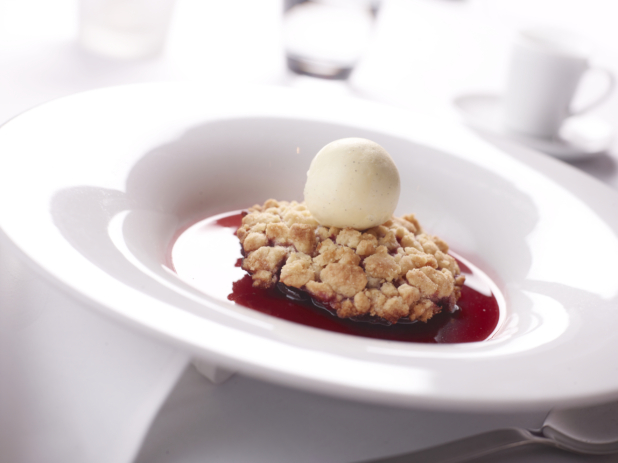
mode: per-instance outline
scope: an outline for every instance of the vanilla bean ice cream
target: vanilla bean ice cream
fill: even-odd
[[[322,225],[343,228],[349,227],[359,230],[363,230],[380,225],[391,219],[398,202],[400,191],[400,180],[398,170],[393,160],[386,150],[375,142],[361,138],[345,138],[330,143],[322,148],[312,161],[308,172],[304,193],[305,203],[314,218]]]

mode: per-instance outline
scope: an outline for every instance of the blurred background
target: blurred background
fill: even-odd
[[[25,109],[56,97],[99,87],[137,82],[195,80],[214,86],[218,82],[261,83],[302,87],[310,90],[346,93],[414,110],[444,115],[452,108],[452,98],[462,94],[476,92],[500,92],[504,85],[510,42],[517,29],[533,25],[558,26],[579,32],[594,41],[595,58],[618,71],[618,31],[612,21],[617,5],[611,0],[339,0],[297,4],[299,0],[151,0],[0,0],[0,121],[4,121]],[[151,27],[165,30],[159,47],[146,45],[142,54],[128,40],[124,43],[113,35],[96,37],[97,15],[100,23],[128,31],[148,27],[145,15],[152,12]],[[288,68],[311,74],[311,69],[299,69],[298,60],[305,53],[310,58],[323,54],[327,62],[340,60],[345,71],[336,80],[311,79]],[[618,120],[618,94],[597,109],[606,119]],[[591,75],[583,84],[578,98],[585,99],[601,84]],[[324,14],[319,9],[349,9],[341,15]],[[106,46],[105,39],[116,43]]]
[[[442,117],[460,117],[452,99],[466,94],[500,94],[504,88],[511,44],[517,30],[532,26],[552,26],[574,31],[591,40],[594,46],[593,58],[618,73],[618,30],[613,22],[618,7],[613,0],[381,0],[226,0],[0,0],[0,123],[44,101],[81,91],[126,83],[191,80],[214,86],[219,82],[255,83],[298,87],[308,91],[355,96]],[[616,187],[613,142],[607,154],[578,164]],[[606,83],[592,72],[584,78],[574,102],[591,100]],[[618,116],[618,94],[614,94],[593,112],[615,127]]]

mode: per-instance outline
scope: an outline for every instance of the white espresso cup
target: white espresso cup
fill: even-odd
[[[504,127],[508,132],[541,138],[556,138],[565,118],[588,111],[606,99],[614,88],[614,75],[606,69],[590,66],[589,59],[591,51],[587,43],[580,37],[563,30],[537,28],[521,31],[517,37],[513,48],[504,99]],[[593,71],[605,74],[607,81],[606,87],[595,100],[576,110],[571,107],[572,101],[582,76],[586,71]]]

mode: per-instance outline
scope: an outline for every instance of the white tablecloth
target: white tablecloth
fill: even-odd
[[[0,461],[14,463],[98,463],[106,462],[169,463],[250,461],[255,462],[347,462],[407,451],[497,427],[510,426],[539,427],[547,410],[530,413],[469,414],[397,409],[343,401],[283,388],[238,375],[217,386],[195,372],[187,354],[122,326],[66,297],[22,262],[4,242],[0,247]],[[303,90],[355,95],[446,118],[460,118],[452,104],[452,97],[470,92],[502,92],[509,42],[516,28],[533,24],[551,24],[575,29],[597,41],[597,58],[618,73],[618,37],[613,0],[474,0],[384,0],[372,45],[348,82],[323,81],[290,74],[285,67],[281,29],[282,3],[277,0],[178,0],[166,49],[160,57],[139,61],[117,61],[83,52],[76,43],[77,5],[74,0],[0,0],[0,123],[53,98],[100,87],[138,82],[194,80],[214,87],[219,82],[258,83],[293,86]],[[558,462],[613,461],[605,457],[593,460],[548,449],[530,448],[478,460]],[[608,153],[572,164],[618,189],[618,149],[615,143]],[[618,124],[618,93],[595,112],[614,124]],[[600,83],[587,81],[578,98],[585,99],[596,92]]]

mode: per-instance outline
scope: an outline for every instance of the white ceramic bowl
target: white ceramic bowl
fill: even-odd
[[[54,101],[21,115],[0,128],[0,225],[5,235],[44,276],[89,307],[178,344],[227,369],[303,389],[342,397],[404,406],[475,410],[518,409],[593,402],[618,397],[618,382],[613,354],[618,350],[618,280],[613,260],[618,254],[618,196],[608,188],[562,163],[522,149],[496,147],[457,125],[366,102],[349,99],[334,100],[283,89],[259,87],[206,89],[195,85],[151,84],[98,90]],[[372,139],[388,149],[401,171],[402,193],[397,213],[415,212],[427,229],[449,241],[453,249],[488,272],[504,296],[507,305],[498,330],[491,340],[470,344],[431,345],[390,342],[336,334],[286,322],[204,294],[182,281],[163,264],[176,230],[196,219],[245,207],[272,197],[301,200],[306,171],[312,157],[327,142],[350,135]]]

